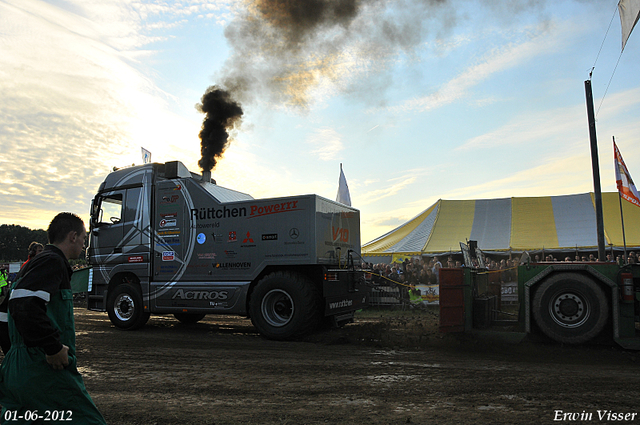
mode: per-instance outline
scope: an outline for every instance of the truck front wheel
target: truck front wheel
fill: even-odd
[[[604,328],[607,322],[609,313],[609,306],[606,295],[600,286],[587,276],[575,273],[559,273],[545,280],[537,289],[532,304],[533,315],[538,326],[545,335],[558,342],[570,344],[579,344],[589,341],[598,335]]]
[[[258,282],[251,296],[249,308],[252,323],[262,335],[270,339],[281,340],[289,339],[309,333],[317,328],[321,318],[320,304],[321,299],[319,289],[305,276],[291,272],[276,272],[267,276]]]
[[[142,295],[139,287],[129,283],[123,283],[119,285],[109,294],[107,302],[107,309],[110,320],[116,327],[127,330],[134,330],[144,326],[150,317],[150,313],[144,311]]]

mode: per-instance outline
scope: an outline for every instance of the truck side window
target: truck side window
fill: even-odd
[[[121,222],[122,218],[122,214],[123,198],[122,194],[114,194],[112,195],[108,195],[102,198],[101,202],[99,224],[102,225],[106,225],[117,224]]]

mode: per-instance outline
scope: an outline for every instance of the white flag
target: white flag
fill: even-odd
[[[345,176],[342,168],[342,164],[340,164],[340,169],[339,186],[337,194],[336,201],[351,207],[351,202],[349,190]]]
[[[151,163],[151,152],[142,147],[141,148],[143,164]]]
[[[630,35],[635,25],[640,17],[640,0],[620,0],[618,6],[622,30],[622,50],[623,50]]]

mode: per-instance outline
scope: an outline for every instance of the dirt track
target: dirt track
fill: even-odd
[[[89,392],[110,424],[443,424],[536,424],[553,423],[558,410],[564,413],[592,414],[592,419],[583,423],[601,423],[597,411],[609,410],[618,413],[638,413],[634,420],[621,423],[640,423],[640,354],[609,347],[568,347],[530,342],[508,345],[438,333],[435,313],[423,313],[401,318],[360,319],[344,328],[316,334],[303,341],[289,342],[268,341],[257,335],[249,320],[237,317],[208,316],[196,325],[184,326],[171,316],[153,317],[142,330],[130,332],[117,330],[109,322],[106,314],[76,308],[78,363]]]

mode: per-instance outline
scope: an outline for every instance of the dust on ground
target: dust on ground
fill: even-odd
[[[571,418],[588,419],[578,423],[606,423],[607,415],[600,421],[599,415],[606,411],[626,414],[640,413],[640,393],[639,354],[608,345],[573,347],[528,340],[509,343],[474,336],[439,333],[437,310],[385,311],[368,310],[358,315],[355,322],[342,328],[323,331],[297,341],[280,342],[267,340],[260,336],[245,317],[210,315],[196,325],[183,325],[171,316],[153,316],[145,327],[136,331],[122,331],[112,326],[106,314],[75,308],[79,367],[88,390],[109,424],[408,424],[534,424],[557,423],[558,415],[572,414]],[[634,420],[621,423],[640,423],[640,415],[636,414]]]

